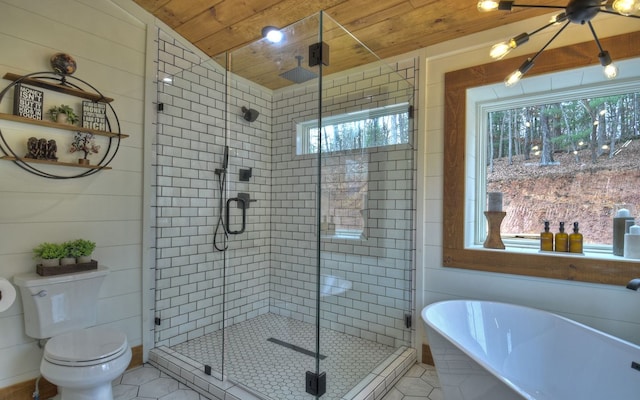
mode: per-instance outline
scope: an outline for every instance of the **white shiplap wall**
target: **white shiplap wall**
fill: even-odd
[[[118,328],[126,332],[131,346],[142,344],[141,273],[142,269],[143,111],[145,63],[146,26],[110,1],[72,0],[43,1],[39,0],[1,0],[0,9],[0,74],[11,72],[21,74],[50,70],[48,58],[57,51],[72,54],[78,64],[77,77],[89,82],[106,95],[115,99],[113,104],[122,125],[122,132],[131,135],[121,143],[120,151],[112,163],[113,170],[100,172],[89,177],[65,180],[46,179],[28,173],[9,162],[0,161],[0,276],[8,279],[17,274],[35,270],[31,249],[43,241],[59,242],[82,237],[95,241],[98,245],[93,257],[111,270],[99,294],[98,324]],[[42,352],[33,340],[25,336],[21,302],[17,301],[11,308],[0,314],[0,388],[37,376]],[[52,130],[3,122],[0,126],[2,133],[27,129],[33,136],[54,138],[63,134]],[[2,113],[11,111],[6,98],[0,105]],[[70,98],[66,102],[73,103],[79,111],[80,99]],[[68,149],[59,147],[58,154],[63,155]],[[2,80],[0,84],[3,88],[11,82]],[[45,110],[50,105],[45,92]]]

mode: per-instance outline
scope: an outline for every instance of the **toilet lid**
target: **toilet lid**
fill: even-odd
[[[93,365],[107,362],[119,356],[125,352],[128,345],[126,335],[120,331],[104,328],[92,327],[94,328],[83,329],[70,332],[51,338],[46,344],[44,354],[45,359],[55,364],[80,366],[85,365]]]

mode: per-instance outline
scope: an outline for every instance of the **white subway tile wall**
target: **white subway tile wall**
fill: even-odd
[[[154,144],[156,176],[155,223],[156,246],[155,285],[155,314],[161,324],[153,327],[156,346],[172,346],[220,329],[223,324],[232,325],[269,312],[307,322],[316,322],[316,217],[317,161],[315,156],[295,156],[295,123],[318,118],[318,87],[296,85],[274,92],[236,77],[231,81],[225,105],[225,70],[210,61],[205,63],[161,30],[159,36],[158,77],[171,77],[171,83],[159,81],[158,102],[164,105],[157,118],[157,136]],[[321,273],[352,282],[351,291],[321,298],[321,323],[324,327],[394,347],[411,344],[411,330],[404,327],[404,314],[413,312],[414,237],[415,197],[415,146],[409,145],[365,149],[368,159],[367,239],[322,239]],[[408,101],[415,91],[404,83],[404,78],[415,85],[419,60],[411,59],[393,66],[398,72],[379,67],[323,81],[323,115],[333,115]],[[220,192],[215,168],[221,168],[225,142],[230,149],[225,199],[249,192],[253,201],[247,211],[247,225],[244,234],[230,236],[225,260],[223,253],[213,249],[213,239],[219,214]],[[255,122],[244,121],[241,111],[243,106],[257,110],[260,114]],[[238,181],[240,169],[253,168],[250,182]],[[223,269],[227,288],[225,322],[222,318]],[[235,209],[229,229],[240,229],[239,217]],[[229,117],[225,141],[225,111]]]

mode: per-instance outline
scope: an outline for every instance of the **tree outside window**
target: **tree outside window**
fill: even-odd
[[[636,210],[640,210],[640,125],[640,92],[582,98],[490,111],[486,118],[486,192],[504,192],[504,207],[507,215],[502,225],[502,238],[537,238],[542,229],[545,220],[551,222],[552,230],[556,233],[560,221],[564,221],[567,228],[578,222],[586,244],[612,245],[611,219],[614,205],[619,203],[634,204]]]

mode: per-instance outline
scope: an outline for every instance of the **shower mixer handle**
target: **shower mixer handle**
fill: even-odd
[[[236,235],[244,233],[246,226],[246,199],[239,197],[229,198],[226,203],[226,225],[227,233]],[[242,220],[241,229],[237,231],[230,230],[230,216],[231,202],[235,202],[233,201],[237,202],[242,211]]]

